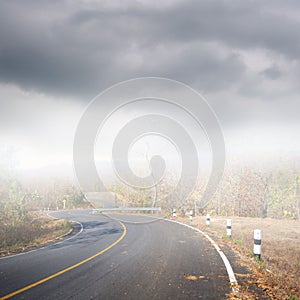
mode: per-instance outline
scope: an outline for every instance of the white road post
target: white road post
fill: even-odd
[[[190,221],[192,221],[193,217],[193,210],[190,210]]]
[[[231,219],[227,219],[227,227],[226,225],[227,232],[227,236],[230,237],[231,237],[232,233],[232,220]]]
[[[260,261],[261,257],[261,230],[257,229],[255,230],[254,231],[254,247],[253,252],[255,257],[257,257]]]
[[[177,216],[176,211],[176,209],[173,209],[173,217],[176,217]]]
[[[206,217],[206,225],[209,226],[210,224],[210,214],[207,214]]]

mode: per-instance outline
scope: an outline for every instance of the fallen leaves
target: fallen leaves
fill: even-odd
[[[190,275],[186,275],[185,278],[187,280],[193,281],[197,281],[201,279],[203,279],[206,277],[204,276],[200,276]]]
[[[238,265],[249,270],[242,274],[235,274],[238,278],[239,285],[239,290],[229,295],[227,299],[261,299],[284,300],[300,299],[300,249],[299,245],[300,227],[300,223],[296,223],[291,221],[281,220],[250,218],[240,218],[236,217],[234,222],[236,229],[234,237],[230,239],[224,236],[224,218],[216,218],[214,224],[210,228],[206,226],[203,217],[196,217],[193,221],[194,226],[214,237],[224,252],[229,248],[235,253],[237,259]],[[252,234],[248,234],[250,229],[256,228],[259,224],[260,229],[264,230],[263,257],[262,261],[258,262],[252,256],[253,239]],[[211,251],[207,246],[199,256],[205,256]],[[291,227],[296,234],[291,238]],[[179,220],[189,224],[186,219],[182,218]],[[188,280],[198,281],[197,276],[196,277]],[[285,233],[283,235],[280,230]]]

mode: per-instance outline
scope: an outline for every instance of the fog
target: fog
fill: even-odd
[[[264,1],[254,1],[246,3],[219,3],[215,1],[177,1],[164,4],[144,1],[108,3],[78,1],[76,5],[68,1],[57,3],[43,1],[38,4],[31,2],[10,1],[0,3],[1,24],[0,67],[0,149],[12,149],[14,169],[25,176],[52,176],[64,174],[73,179],[73,144],[75,132],[81,117],[92,99],[107,88],[123,80],[146,76],[165,77],[183,82],[200,93],[204,97],[216,114],[224,134],[227,162],[238,161],[246,165],[263,161],[267,165],[283,160],[298,160],[300,147],[299,114],[299,25],[298,4],[293,1],[268,3]],[[111,147],[114,137],[122,126],[134,118],[149,113],[149,107],[141,105],[130,106],[109,116],[104,127],[95,144],[95,157],[103,173],[111,173]],[[145,163],[145,150],[165,156],[170,165],[180,170],[180,153],[168,142],[149,137],[132,148],[130,156],[132,169],[139,168],[135,160]],[[210,169],[211,159],[209,144],[202,129],[196,128],[184,114],[169,107],[157,107],[157,114],[170,115],[189,131],[197,147],[201,168],[206,171]],[[155,114],[155,106],[150,109]],[[6,158],[2,155],[3,164]]]

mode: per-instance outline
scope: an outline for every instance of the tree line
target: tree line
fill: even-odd
[[[8,226],[14,226],[19,223],[27,221],[28,213],[32,211],[53,210],[65,208],[73,208],[81,205],[85,200],[85,196],[81,190],[70,182],[61,180],[52,180],[51,182],[43,183],[36,183],[24,186],[16,177],[7,175],[2,173],[0,177],[0,224]]]
[[[196,188],[192,191],[187,199],[182,199],[183,192],[185,187],[181,187],[180,191],[174,194],[176,183],[173,178],[165,179],[150,190],[144,189],[135,189],[120,183],[113,185],[111,189],[123,198],[127,199],[127,205],[132,206],[151,206],[154,204],[161,207],[164,211],[170,211],[175,208],[180,213],[184,214],[192,209],[199,214],[205,214],[208,212],[212,214],[228,216],[285,218],[300,219],[300,174],[298,170],[290,167],[278,169],[261,170],[254,167],[237,166],[235,167],[227,168],[216,192],[209,203],[205,206],[201,206],[201,197],[205,190],[208,176],[204,176],[200,177]]]

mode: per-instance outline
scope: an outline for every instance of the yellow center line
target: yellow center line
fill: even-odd
[[[121,225],[123,228],[123,232],[120,238],[101,251],[73,265],[60,271],[42,279],[32,284],[26,286],[22,288],[11,293],[1,297],[0,300],[3,300],[8,299],[14,296],[24,292],[43,283],[61,275],[84,264],[92,260],[97,257],[106,252],[119,243],[125,236],[127,232],[126,226],[120,221],[118,221]]]

